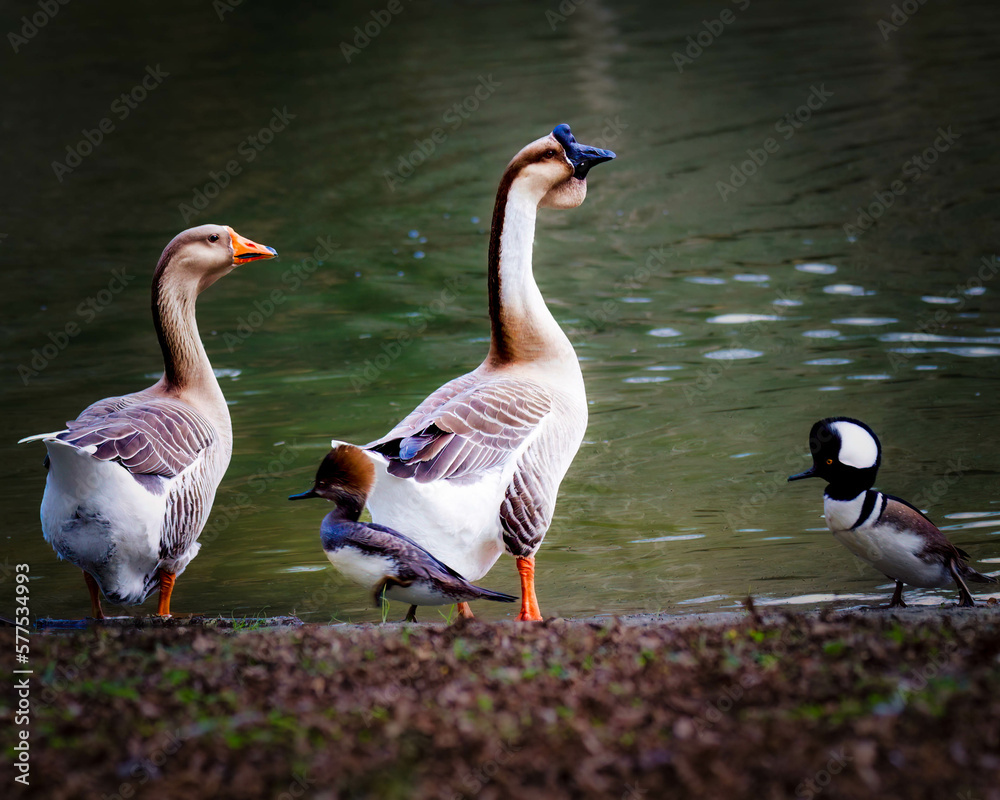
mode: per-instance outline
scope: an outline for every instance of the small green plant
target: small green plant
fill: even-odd
[[[230,619],[231,625],[233,630],[256,630],[265,626],[267,622],[267,617],[265,613],[266,607],[255,615],[238,618],[231,614]]]
[[[446,622],[446,623],[450,624],[453,616],[457,609],[457,604],[449,607],[447,615],[438,607],[438,612]]]
[[[380,594],[380,601],[381,623],[384,624],[387,620],[389,613],[389,602],[386,596],[386,585],[383,585]]]

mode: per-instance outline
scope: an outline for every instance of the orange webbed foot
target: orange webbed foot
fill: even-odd
[[[516,557],[516,564],[521,579],[522,599],[521,611],[516,618],[517,621],[543,621],[535,592],[534,581],[534,572],[535,558],[531,557]]]

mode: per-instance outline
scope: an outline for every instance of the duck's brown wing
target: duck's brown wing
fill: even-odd
[[[917,508],[901,498],[886,494],[887,503],[877,522],[890,524],[902,531],[917,531],[925,541],[925,545],[919,556],[927,561],[939,560],[947,564],[949,560],[954,559],[960,564],[970,558],[964,550],[957,548],[933,522]]]

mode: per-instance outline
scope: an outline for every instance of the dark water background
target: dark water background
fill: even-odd
[[[807,606],[885,596],[883,579],[836,544],[822,526],[820,482],[785,485],[785,476],[806,467],[806,435],[813,420],[835,413],[861,417],[875,428],[886,445],[879,488],[913,499],[988,571],[1000,561],[1000,312],[997,267],[999,158],[996,146],[999,10],[993,3],[927,3],[904,21],[887,3],[583,3],[405,2],[383,27],[383,4],[186,4],[70,3],[18,48],[3,42],[0,238],[3,392],[0,403],[1,608],[13,608],[12,565],[29,562],[34,613],[81,617],[89,608],[80,572],[57,560],[42,539],[37,517],[44,481],[41,445],[15,446],[21,436],[57,428],[91,401],[151,384],[161,366],[147,306],[150,273],[165,242],[189,225],[217,221],[280,250],[281,261],[246,266],[201,297],[198,320],[232,410],[236,448],[199,556],[177,583],[175,610],[242,615],[297,613],[308,619],[376,619],[360,592],[331,571],[317,543],[321,504],[288,504],[284,496],[306,488],[331,436],[364,443],[383,433],[439,383],[478,364],[487,346],[485,253],[495,186],[506,162],[523,144],[568,121],[581,141],[615,149],[620,159],[593,172],[587,203],[575,211],[541,213],[534,252],[537,281],[582,359],[592,414],[586,441],[563,485],[556,518],[538,558],[542,612],[562,615],[733,607],[743,595]],[[506,556],[482,583],[516,591],[517,574]],[[6,6],[0,23],[15,34],[38,5]],[[374,36],[346,58],[344,46],[366,22]],[[915,600],[936,603],[953,593],[912,591]],[[106,119],[99,145],[78,147]],[[478,613],[496,619],[509,608],[482,607]]]

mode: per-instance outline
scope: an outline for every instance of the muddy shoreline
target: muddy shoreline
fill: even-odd
[[[32,635],[31,786],[26,790],[3,775],[12,796],[53,798],[352,797],[405,798],[681,797],[824,798],[925,797],[1000,800],[1000,606],[970,610],[953,608],[786,613],[728,612],[680,616],[652,614],[550,621],[540,624],[458,622],[454,624],[316,625],[285,618],[270,627],[264,620],[123,620],[77,630],[50,626]],[[14,633],[4,627],[2,647],[13,649]]]

